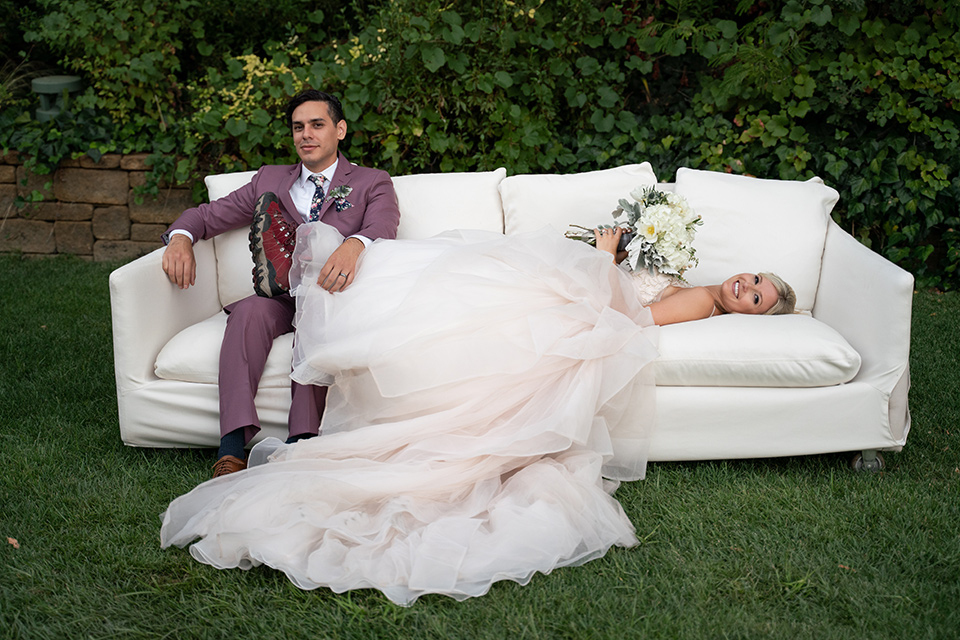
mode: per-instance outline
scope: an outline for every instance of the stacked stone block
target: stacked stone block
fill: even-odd
[[[184,209],[194,206],[190,188],[161,188],[159,196],[142,195],[139,205],[133,190],[146,182],[146,154],[106,154],[96,164],[89,158],[63,161],[53,174],[38,175],[28,172],[15,153],[0,158],[0,252],[21,252],[26,255],[72,254],[99,261],[129,260],[150,252],[162,245],[160,235]],[[43,194],[43,201],[18,208],[13,204],[17,195],[28,197],[35,189]]]

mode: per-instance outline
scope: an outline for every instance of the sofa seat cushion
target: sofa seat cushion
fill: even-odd
[[[850,381],[860,369],[861,357],[837,331],[812,317],[805,315],[761,316],[730,314],[697,321],[665,326],[660,329],[659,357],[655,364],[657,386],[793,387],[819,387],[839,384]]]
[[[860,356],[834,329],[809,316],[764,316],[726,315],[704,320],[667,326],[660,329],[660,356],[655,363],[656,385],[663,386],[814,387],[834,385],[850,381],[860,369]],[[161,379],[217,384],[219,352],[227,316],[221,312],[180,332],[168,342],[157,357],[155,371]],[[264,388],[282,388],[290,384],[293,333],[275,339],[260,385]]]
[[[218,378],[220,349],[228,315],[222,311],[208,319],[186,328],[174,336],[158,354],[155,365],[155,374],[162,379],[211,384],[217,384]],[[292,367],[292,347],[294,334],[290,332],[275,339],[260,382],[260,388],[281,388],[289,386]]]

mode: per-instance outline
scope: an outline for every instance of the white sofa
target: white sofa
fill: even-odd
[[[650,447],[650,460],[666,461],[767,457],[855,451],[872,465],[877,450],[899,450],[905,442],[910,424],[907,396],[913,276],[858,243],[829,217],[838,194],[819,180],[790,182],[680,169],[675,183],[658,187],[684,195],[705,220],[696,240],[700,265],[686,274],[692,284],[717,283],[738,272],[774,271],[794,286],[802,313],[788,317],[723,316],[661,328],[655,374],[657,426]],[[197,284],[184,292],[172,286],[161,271],[162,248],[114,271],[110,278],[116,375],[121,436],[127,445],[155,447],[204,447],[218,444],[217,362],[225,317],[222,306],[252,293],[248,231],[245,227],[196,244]],[[399,238],[425,238],[450,228],[476,228],[511,234],[551,225],[561,234],[571,222],[590,226],[609,221],[618,200],[639,185],[657,183],[649,163],[573,175],[507,175],[503,171],[394,177],[401,213]],[[264,428],[259,437],[285,437],[292,335],[276,339],[256,400]],[[219,198],[248,181],[253,172],[209,176],[206,181],[211,199]]]

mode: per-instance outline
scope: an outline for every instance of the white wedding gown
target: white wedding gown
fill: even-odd
[[[375,587],[396,603],[407,605],[424,593],[441,593],[458,599],[485,594],[495,580],[511,579],[525,585],[534,574],[599,558],[613,545],[636,545],[633,526],[611,494],[619,481],[642,478],[654,412],[650,363],[656,356],[656,328],[645,306],[670,280],[634,277],[612,264],[609,255],[546,231],[509,237],[483,232],[449,232],[426,241],[377,241],[363,253],[354,283],[343,293],[329,294],[314,284],[324,259],[343,239],[331,227],[318,223],[300,226],[296,260],[303,271],[293,275],[298,307],[293,379],[303,383],[331,384],[320,437],[289,445],[269,438],[252,449],[247,470],[209,481],[173,501],[162,518],[161,545],[188,545],[194,558],[219,568],[249,568],[263,563],[284,572],[300,588],[330,587],[333,591]]]

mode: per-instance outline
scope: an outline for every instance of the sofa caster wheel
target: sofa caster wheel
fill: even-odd
[[[882,471],[885,467],[885,463],[881,454],[876,451],[864,451],[855,455],[851,461],[851,468],[856,471],[871,472],[875,473]]]

